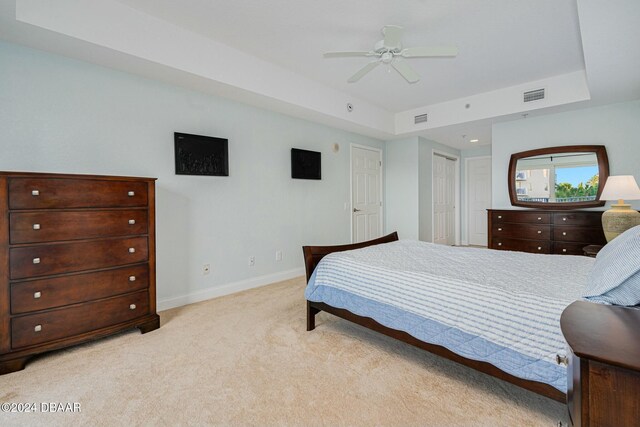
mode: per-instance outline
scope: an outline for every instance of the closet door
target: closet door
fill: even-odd
[[[433,160],[433,187],[434,221],[433,239],[434,243],[450,245],[455,245],[455,166],[456,160],[434,153]]]

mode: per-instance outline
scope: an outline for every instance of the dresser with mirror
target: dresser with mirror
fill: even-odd
[[[514,209],[489,209],[488,214],[488,246],[492,249],[520,251],[536,253],[574,255],[584,255],[586,246],[596,247],[606,244],[601,221],[602,211],[597,209],[605,204],[599,198],[609,173],[608,157],[604,146],[594,145],[580,145],[543,148],[513,154],[510,160],[508,178],[510,202]]]

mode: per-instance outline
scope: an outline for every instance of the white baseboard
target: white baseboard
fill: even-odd
[[[304,268],[299,268],[252,278],[236,282],[226,284],[176,297],[162,299],[157,302],[157,311],[161,311],[214,298],[246,290],[251,289],[294,278],[304,276],[305,272]]]

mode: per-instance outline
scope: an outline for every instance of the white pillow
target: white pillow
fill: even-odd
[[[640,225],[626,231],[603,247],[599,253],[588,277],[586,288],[583,293],[583,297],[591,301],[607,304],[632,306],[640,304]]]

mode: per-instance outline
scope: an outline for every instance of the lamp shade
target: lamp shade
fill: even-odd
[[[640,189],[633,175],[620,175],[618,176],[609,176],[606,181],[604,188],[600,197],[600,200],[636,200],[640,199]]]

